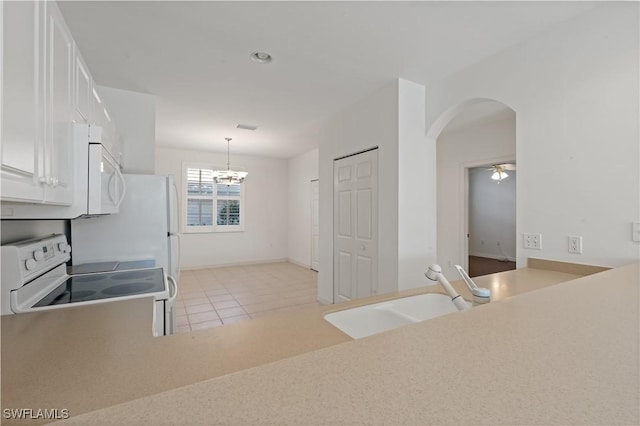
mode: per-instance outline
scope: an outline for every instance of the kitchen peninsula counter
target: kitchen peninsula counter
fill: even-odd
[[[598,422],[591,412],[616,396],[617,402],[599,416],[610,415],[609,421],[637,422],[638,411],[625,408],[629,400],[638,401],[638,264],[582,278],[581,274],[526,268],[475,279],[479,286],[491,287],[495,300],[504,300],[353,342],[321,318],[326,312],[344,309],[345,305],[321,307],[317,309],[161,338],[151,338],[150,298],[51,311],[2,318],[2,408],[67,408],[74,424],[283,423],[358,423],[362,422],[419,423],[470,423]],[[395,297],[441,290],[437,285],[350,303],[356,305]],[[576,400],[584,399],[584,413],[576,418]],[[455,283],[462,295],[467,295],[462,282]],[[455,400],[456,408],[446,404]]]

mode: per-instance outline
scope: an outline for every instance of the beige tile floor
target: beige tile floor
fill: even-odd
[[[214,268],[209,269],[181,271],[177,301],[177,332],[187,332],[193,330],[218,326],[254,319],[286,311],[303,309],[321,305],[317,300],[317,272],[286,262]]]

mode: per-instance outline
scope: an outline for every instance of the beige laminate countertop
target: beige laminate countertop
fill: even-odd
[[[630,399],[638,403],[638,264],[579,279],[579,275],[529,268],[477,278],[478,285],[492,287],[494,301],[513,295],[523,295],[353,342],[322,319],[323,313],[345,307],[323,307],[311,312],[276,317],[161,338],[151,338],[150,299],[143,299],[2,318],[2,408],[67,408],[76,424],[346,423],[379,422],[402,423],[508,423],[561,422],[565,419],[596,423],[606,414],[625,422],[638,422],[638,410],[628,409]],[[432,287],[372,298],[368,302],[440,289]],[[594,417],[592,408],[612,403],[613,394],[617,397],[613,406]],[[576,417],[576,399],[582,398],[584,413]],[[569,293],[579,302],[561,308]],[[528,294],[523,293],[570,280],[574,281]],[[125,402],[84,416],[79,414]]]

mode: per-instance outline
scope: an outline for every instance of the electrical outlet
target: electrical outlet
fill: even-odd
[[[532,234],[524,233],[523,236],[523,244],[524,248],[529,249],[536,249],[540,250],[541,248],[541,243],[542,235],[540,234]]]
[[[568,252],[571,253],[578,254],[582,254],[582,237],[580,236],[569,236],[568,239]]]

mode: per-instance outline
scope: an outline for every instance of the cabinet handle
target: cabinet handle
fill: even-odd
[[[54,185],[54,187],[58,183],[57,179],[53,178],[50,176],[41,176],[39,180],[42,183],[49,186]],[[54,183],[55,180],[55,185]]]
[[[52,185],[53,187],[57,187],[59,183],[59,182],[58,178],[54,177],[52,179]]]

